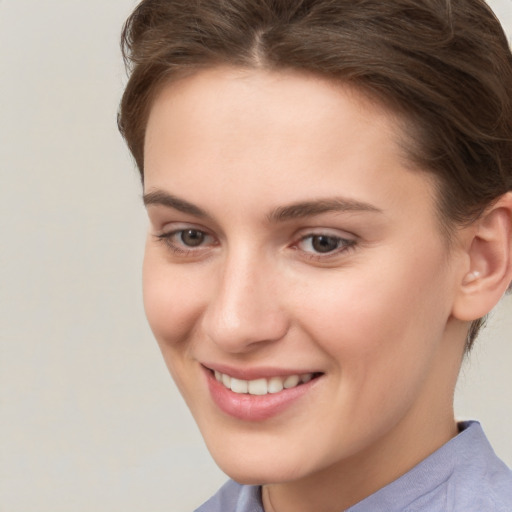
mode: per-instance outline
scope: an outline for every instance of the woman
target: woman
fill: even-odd
[[[144,298],[148,319],[171,373],[187,403],[217,464],[232,478],[199,512],[377,511],[512,511],[512,473],[494,454],[477,422],[456,423],[453,410],[453,393],[463,356],[471,348],[483,320],[512,282],[512,57],[498,20],[481,0],[296,0],[144,0],[126,23],[122,44],[132,72],[121,103],[119,124],[141,173],[150,225],[144,264]]]

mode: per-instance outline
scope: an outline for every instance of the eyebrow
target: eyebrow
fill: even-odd
[[[330,212],[365,212],[382,213],[382,210],[370,204],[347,198],[335,197],[331,198],[301,202],[277,208],[268,216],[269,222],[280,222],[317,215]]]
[[[147,207],[151,205],[159,205],[174,209],[184,213],[203,218],[212,218],[206,211],[187,201],[179,198],[161,190],[156,190],[143,195],[143,201],[145,206]]]
[[[330,212],[365,212],[382,213],[382,210],[370,204],[347,198],[336,197],[330,198],[299,202],[277,208],[267,215],[267,220],[272,223],[276,223],[318,215]],[[161,190],[156,190],[143,195],[144,206],[159,205],[174,209],[197,217],[211,219],[211,215],[201,208],[185,200]]]

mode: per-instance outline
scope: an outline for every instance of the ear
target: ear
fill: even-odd
[[[472,321],[482,317],[489,313],[498,302],[506,291],[512,280],[512,192],[508,192],[502,196],[485,211],[469,228],[470,237],[466,244],[468,267],[460,282],[452,313],[455,318],[464,321]]]

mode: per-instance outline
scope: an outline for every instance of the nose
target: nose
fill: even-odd
[[[202,323],[206,336],[225,352],[234,353],[242,353],[249,352],[265,344],[277,341],[284,337],[288,330],[288,316],[279,299],[277,275],[271,264],[248,254],[230,255],[218,271],[210,301],[204,313]]]

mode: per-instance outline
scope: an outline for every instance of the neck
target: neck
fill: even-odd
[[[430,373],[417,401],[398,423],[392,426],[364,450],[331,466],[296,481],[265,485],[262,494],[265,512],[338,512],[349,508],[402,476],[458,434],[458,430],[453,411],[453,395],[462,357],[465,334],[465,326],[454,323],[451,327],[451,343],[446,342],[442,344],[443,353]],[[459,343],[454,343],[453,339],[459,339]]]
[[[334,465],[298,481],[267,485],[263,487],[262,495],[265,512],[309,512],[313,509],[317,512],[336,512],[347,509],[403,475],[459,433],[452,413],[445,414],[443,419],[436,415],[416,426],[415,435],[406,435],[410,431],[410,425],[400,425],[362,453]]]

